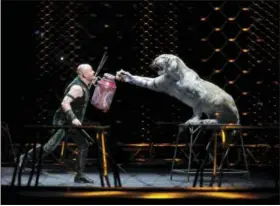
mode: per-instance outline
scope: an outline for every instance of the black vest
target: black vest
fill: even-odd
[[[82,123],[83,121],[87,106],[89,100],[90,92],[89,87],[78,77],[76,77],[67,87],[64,93],[64,96],[69,92],[70,88],[74,85],[78,85],[82,87],[83,91],[83,96],[75,99],[75,100],[72,101],[71,106],[73,111],[76,116],[80,121]],[[67,120],[66,116],[61,107],[55,112],[55,114],[53,124],[57,124],[62,125],[60,124],[65,124]]]

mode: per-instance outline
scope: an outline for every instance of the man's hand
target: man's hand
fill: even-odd
[[[72,122],[73,125],[76,126],[81,126],[82,125],[80,121],[78,119],[74,119]]]
[[[116,75],[116,79],[123,82],[132,83],[134,80],[133,74],[132,76],[130,73],[123,70],[121,70],[117,72]]]

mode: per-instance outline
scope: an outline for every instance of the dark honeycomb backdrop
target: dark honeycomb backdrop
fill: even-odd
[[[239,109],[242,125],[267,125],[279,122],[279,67],[278,63],[279,35],[279,8],[278,1],[256,1],[252,2],[220,1],[207,2],[183,1],[125,1],[121,2],[107,1],[61,2],[42,1],[25,4],[33,13],[33,18],[29,19],[29,38],[34,50],[30,51],[34,57],[29,68],[21,68],[22,76],[33,86],[22,85],[25,90],[19,92],[21,106],[15,113],[22,118],[11,118],[6,115],[6,120],[11,124],[19,125],[26,123],[50,124],[54,113],[61,100],[63,91],[68,83],[75,77],[75,70],[78,64],[85,62],[89,63],[96,69],[104,51],[108,52],[108,61],[101,73],[109,72],[113,74],[121,68],[139,76],[155,76],[156,72],[149,68],[151,61],[158,55],[162,53],[171,53],[179,55],[189,67],[194,69],[200,76],[222,87],[233,96]],[[157,121],[178,122],[184,122],[193,115],[191,109],[174,99],[166,95],[118,82],[118,88],[110,112],[105,115],[89,104],[86,122],[99,122],[112,125],[114,138],[120,143],[172,143],[177,128],[158,125]],[[254,132],[246,133],[246,143],[254,144],[272,142],[278,142],[277,134],[267,133],[261,135]],[[3,34],[8,39],[9,32]]]

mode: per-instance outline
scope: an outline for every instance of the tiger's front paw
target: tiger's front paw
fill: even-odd
[[[133,79],[133,74],[132,76],[129,72],[122,70],[121,70],[117,72],[116,75],[116,79],[120,81],[128,83],[132,83],[134,78]]]

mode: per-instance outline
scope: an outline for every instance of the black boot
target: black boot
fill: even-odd
[[[89,183],[93,184],[95,182],[87,177],[86,176],[83,172],[85,168],[87,153],[88,153],[88,149],[83,149],[85,150],[80,150],[79,154],[77,158],[77,173],[74,179],[74,182],[79,183]]]
[[[91,179],[90,179],[87,177],[86,176],[84,173],[77,173],[74,179],[74,182],[77,183],[87,183],[94,184],[94,181]]]

